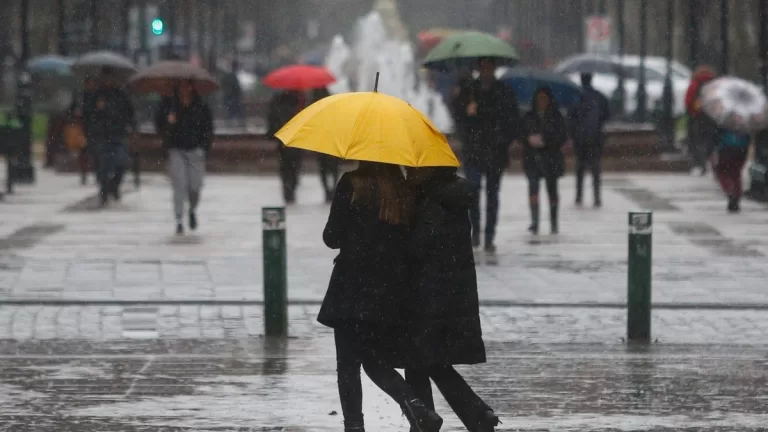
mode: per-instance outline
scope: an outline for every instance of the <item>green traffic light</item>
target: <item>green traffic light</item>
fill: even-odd
[[[161,35],[164,31],[164,24],[163,20],[159,18],[156,18],[152,21],[151,26],[153,34],[157,35]]]

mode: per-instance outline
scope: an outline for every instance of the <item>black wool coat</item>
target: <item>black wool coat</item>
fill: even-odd
[[[407,258],[406,254],[407,226],[390,224],[379,220],[379,207],[352,202],[352,176],[359,175],[353,172],[344,174],[339,181],[323,237],[325,244],[330,248],[339,250],[327,291],[317,321],[327,326],[337,328],[350,324],[356,326],[361,324],[383,328],[402,325],[405,318],[404,304],[408,289]]]
[[[478,291],[471,235],[469,212],[475,190],[469,182],[456,176],[433,180],[423,186],[415,207],[415,214],[410,236],[411,292],[412,299],[409,303],[410,324],[407,329],[411,366],[422,367],[438,364],[447,365],[484,363],[486,358],[479,315]]]

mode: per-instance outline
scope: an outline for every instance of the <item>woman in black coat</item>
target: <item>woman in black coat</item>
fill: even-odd
[[[408,271],[405,251],[409,219],[409,194],[398,166],[361,161],[358,170],[343,175],[338,184],[323,238],[328,247],[339,250],[327,292],[318,317],[319,322],[334,329],[337,354],[337,369],[339,390],[346,431],[363,431],[362,390],[360,379],[361,364],[372,381],[390,395],[402,408],[415,431],[437,432],[442,424],[442,419],[418,399],[395,369],[403,360],[397,349],[406,317],[404,306],[408,299]]]
[[[406,378],[416,393],[430,408],[434,408],[429,377],[433,379],[451,407],[470,432],[493,431],[499,420],[491,409],[471,388],[452,366],[459,364],[478,364],[487,361],[479,314],[478,293],[469,214],[476,189],[470,182],[458,177],[452,168],[409,169],[409,178],[417,187],[409,254],[411,266],[411,304],[418,307],[409,311],[409,325],[406,338],[410,345]]]
[[[542,87],[536,91],[532,104],[533,108],[524,117],[522,123],[522,134],[524,146],[524,170],[529,182],[529,199],[532,222],[529,231],[533,234],[539,234],[539,195],[541,179],[545,180],[550,207],[551,232],[556,235],[559,231],[558,222],[559,194],[558,189],[558,179],[565,173],[565,162],[562,148],[567,140],[567,130],[565,121],[559,110],[551,90],[547,87]]]

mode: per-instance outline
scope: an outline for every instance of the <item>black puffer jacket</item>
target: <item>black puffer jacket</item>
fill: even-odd
[[[437,364],[473,364],[485,362],[486,358],[479,316],[478,290],[472,244],[469,211],[475,190],[469,182],[452,174],[447,173],[431,180],[422,187],[416,204],[414,222],[411,233],[410,251],[412,300],[408,303],[414,307],[409,310],[411,318],[408,330],[411,346],[410,357],[414,367],[422,367]]]
[[[407,294],[406,240],[407,226],[390,224],[380,220],[378,207],[352,203],[352,177],[359,174],[353,172],[342,175],[337,187],[328,221],[323,234],[324,243],[329,247],[340,251],[335,263],[328,289],[317,320],[327,326],[337,328],[341,325],[361,322],[381,327],[402,325],[405,318],[404,302]]]
[[[199,148],[207,151],[211,148],[214,137],[214,130],[212,114],[208,106],[199,98],[195,98],[191,104],[186,107],[174,98],[167,98],[162,101],[155,115],[155,126],[157,133],[162,137],[164,148],[169,149],[194,150]],[[168,116],[172,113],[176,114],[176,122],[172,124],[168,122]]]

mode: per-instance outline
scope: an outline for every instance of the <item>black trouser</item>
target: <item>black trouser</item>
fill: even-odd
[[[499,205],[499,195],[503,171],[503,168],[497,168],[487,169],[471,164],[467,164],[464,168],[464,173],[466,177],[475,187],[476,192],[470,210],[470,216],[472,227],[472,233],[473,237],[479,239],[481,222],[480,207],[480,195],[483,175],[486,179],[486,208],[485,245],[492,245],[494,242],[498,217]]]
[[[575,156],[576,160],[576,202],[581,203],[583,199],[584,179],[586,170],[590,169],[593,179],[593,184],[594,200],[596,204],[601,204],[601,146],[598,144],[583,143],[576,146]]]
[[[544,178],[548,195],[550,208],[550,216],[553,230],[558,230],[558,211],[559,201],[558,176],[551,175]],[[542,177],[528,174],[529,192],[529,201],[533,228],[537,228],[539,223],[540,184]]]
[[[285,148],[281,146],[281,149],[279,153],[280,173],[282,184],[284,200],[288,203],[291,203],[295,201],[295,192],[298,185],[301,167],[301,150]]]
[[[318,158],[321,182],[325,192],[327,202],[333,199],[335,188],[339,178],[339,160],[331,156],[319,154]]]
[[[364,348],[360,347],[354,336],[345,331],[337,329],[334,334],[337,354],[337,370],[340,399],[344,418],[345,428],[350,429],[363,426],[362,399],[362,387],[360,379],[360,364],[373,382],[401,406],[417,398],[415,394],[400,374],[393,368],[386,366],[374,356],[367,354]]]
[[[427,370],[405,369],[406,380],[418,399],[422,400],[428,408],[435,410],[430,378],[433,380],[449,405],[468,430],[475,430],[482,414],[491,409],[474,391],[457,371],[450,365],[434,366]]]

